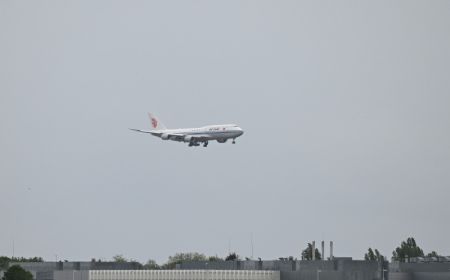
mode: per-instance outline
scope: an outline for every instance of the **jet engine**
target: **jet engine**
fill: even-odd
[[[165,133],[164,133],[161,135],[161,139],[164,140],[168,140],[169,138],[169,134]]]
[[[192,136],[190,135],[188,135],[184,137],[184,142],[191,142],[192,138]]]
[[[217,142],[222,143],[228,142],[227,141],[227,139],[217,139]]]

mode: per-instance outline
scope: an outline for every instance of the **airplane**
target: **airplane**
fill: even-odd
[[[143,133],[147,133],[160,138],[163,140],[170,140],[188,143],[188,147],[199,146],[202,142],[204,147],[207,147],[209,142],[215,140],[220,143],[225,143],[227,140],[232,139],[232,143],[235,144],[235,139],[243,134],[244,132],[240,127],[234,124],[215,125],[211,125],[195,128],[167,129],[153,113],[148,113],[151,122],[152,130],[143,130],[130,128],[130,130]]]

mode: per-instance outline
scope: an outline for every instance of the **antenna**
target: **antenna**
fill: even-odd
[[[228,256],[231,252],[231,238],[229,238],[228,241]]]
[[[253,238],[253,232],[251,232],[251,259],[253,260],[254,253]]]
[[[13,238],[12,245],[12,257],[14,260],[15,252],[15,242]]]

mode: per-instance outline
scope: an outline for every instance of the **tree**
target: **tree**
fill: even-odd
[[[383,262],[385,258],[384,256],[380,254],[378,250],[376,248],[373,252],[372,248],[369,247],[368,251],[369,252],[365,254],[364,259],[368,261],[376,261]]]
[[[0,270],[4,270],[4,271],[8,269],[10,261],[11,262],[42,262],[44,261],[42,257],[34,257],[30,258],[18,257],[14,257],[10,258],[6,256],[0,256]]]
[[[234,252],[232,253],[230,253],[225,259],[225,261],[236,261],[240,259],[239,256],[239,255]]]
[[[434,251],[432,251],[432,252],[427,254],[427,257],[437,257],[435,258],[439,257],[438,253]]]
[[[0,270],[4,270],[3,271],[8,269],[9,263],[10,262],[10,258],[5,256],[0,256]]]
[[[170,256],[168,262],[165,264],[161,266],[161,268],[166,269],[174,269],[176,266],[176,264],[189,261],[205,261],[207,260],[206,255],[195,252],[189,252],[187,253],[178,253],[173,256]]]
[[[145,269],[151,270],[155,270],[160,269],[160,267],[156,262],[156,261],[151,259],[149,260],[148,260],[146,264],[142,267]]]
[[[124,263],[129,261],[121,254],[113,256],[113,260],[114,262],[123,263]]]
[[[375,254],[376,260],[380,262],[384,262],[385,258],[383,255],[382,256],[376,248],[375,250]]]
[[[372,249],[372,248],[369,247],[368,252],[367,254],[366,252],[364,259],[367,261],[374,261],[375,259],[375,255]]]
[[[393,254],[392,259],[396,261],[403,262],[406,260],[410,261],[410,258],[415,257],[424,257],[424,254],[422,249],[418,246],[417,245],[413,237],[410,237],[406,239],[408,240],[402,242],[400,246],[395,249],[392,254]]]
[[[312,244],[310,243],[308,243],[306,248],[302,251],[302,259],[307,260],[312,260]],[[315,259],[317,260],[321,260],[321,255],[318,249],[316,247],[315,252]]]
[[[208,259],[209,262],[222,261],[223,261],[223,259],[217,256],[209,256]]]
[[[13,265],[4,273],[3,280],[33,280],[33,275],[28,271],[27,271],[18,265]]]

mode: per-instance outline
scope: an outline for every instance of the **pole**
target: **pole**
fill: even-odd
[[[254,256],[253,252],[254,254],[253,239],[253,233],[251,233],[251,258],[253,261],[253,254]]]
[[[315,254],[315,241],[312,241],[312,260],[315,260],[316,259]]]
[[[324,249],[325,245],[325,243],[323,240],[321,243],[321,252],[322,256],[321,254],[321,259],[323,260],[327,259],[325,257],[325,247]]]

